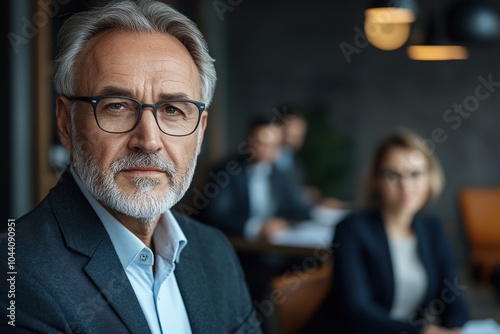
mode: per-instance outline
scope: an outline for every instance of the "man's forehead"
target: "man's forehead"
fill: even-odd
[[[169,34],[157,32],[137,32],[118,29],[108,29],[99,33],[89,40],[82,50],[82,54],[93,55],[100,58],[114,57],[114,59],[119,60],[121,55],[126,56],[132,50],[139,50],[145,55],[153,54],[168,57],[180,63],[184,62],[188,64],[196,66],[189,52],[183,44],[177,39]],[[158,57],[157,62],[163,59]],[[116,53],[111,55],[112,51]]]
[[[88,84],[95,86],[114,84],[120,87],[120,82],[134,84],[133,80],[138,79],[138,76],[145,76],[149,80],[155,80],[158,86],[167,85],[172,82],[187,85],[199,91],[199,73],[194,61],[188,51],[180,41],[170,35],[161,33],[140,33],[115,29],[110,29],[98,34],[88,42],[78,59],[80,71],[88,72]]]

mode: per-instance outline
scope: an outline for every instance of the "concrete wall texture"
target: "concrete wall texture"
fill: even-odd
[[[227,139],[235,145],[242,140],[246,121],[254,112],[270,112],[276,104],[286,102],[300,106],[308,118],[315,118],[314,108],[323,109],[321,124],[326,124],[330,132],[350,143],[349,161],[338,177],[343,179],[333,195],[354,199],[358,182],[369,160],[375,143],[381,135],[397,126],[405,126],[417,132],[427,139],[443,166],[447,178],[442,197],[428,209],[447,220],[456,233],[461,227],[456,198],[458,189],[467,186],[500,186],[500,144],[500,50],[498,46],[474,46],[469,49],[470,57],[467,61],[420,62],[408,59],[404,47],[394,51],[381,51],[366,43],[358,36],[363,27],[363,13],[366,3],[362,1],[272,1],[254,0],[234,2],[238,5],[225,12],[220,22],[227,30],[227,95]],[[422,11],[442,12],[451,1],[420,1]],[[347,44],[357,49],[348,58],[340,46]],[[323,154],[328,155],[339,151],[334,149],[329,153],[326,145]]]

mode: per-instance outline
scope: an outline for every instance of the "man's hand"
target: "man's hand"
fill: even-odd
[[[429,325],[424,329],[423,334],[460,334],[461,331],[460,328],[447,329],[447,328],[442,327],[433,325]]]
[[[262,239],[268,240],[278,233],[285,230],[289,228],[289,226],[286,220],[282,218],[275,217],[270,219],[266,220],[261,230],[260,235]]]
[[[320,203],[320,205],[330,209],[343,209],[347,207],[347,203],[344,202],[338,199],[330,197],[326,197],[328,198],[324,198]]]

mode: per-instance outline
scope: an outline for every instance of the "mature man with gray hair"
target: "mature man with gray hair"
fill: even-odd
[[[259,333],[260,329],[238,261],[230,245],[220,232],[171,211],[171,207],[180,200],[191,182],[207,122],[207,109],[212,99],[216,80],[216,73],[204,39],[193,22],[166,4],[146,1],[114,1],[103,7],[76,14],[66,20],[60,32],[55,73],[57,127],[61,143],[71,152],[71,165],[45,199],[35,209],[16,221],[15,280],[14,296],[9,295],[12,284],[4,284],[9,276],[2,278],[0,306],[8,316],[1,320],[0,332],[87,333]],[[1,250],[7,249],[8,233],[0,237]],[[7,268],[8,258],[3,250],[0,256],[2,268]]]

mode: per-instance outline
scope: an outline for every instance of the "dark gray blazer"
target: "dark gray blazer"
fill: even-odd
[[[107,233],[99,219],[81,192],[70,173],[66,172],[44,200],[31,212],[17,220],[15,235],[15,269],[17,273],[15,283],[15,327],[8,326],[5,311],[10,300],[7,296],[9,284],[5,284],[7,268],[7,237],[5,233],[0,235],[0,262],[1,270],[0,307],[3,311],[0,326],[0,333],[33,333],[151,333],[139,303]],[[220,232],[181,215],[174,214],[188,240],[188,244],[183,251],[175,271],[176,277],[194,333],[210,333],[261,332],[238,261],[231,246]]]
[[[239,166],[240,172],[231,176],[227,184],[219,189],[217,196],[210,198],[207,204],[201,211],[197,218],[202,221],[218,228],[228,235],[243,236],[245,224],[250,216],[249,181],[247,175],[248,169],[252,165],[243,159],[233,159]],[[295,221],[311,219],[310,214],[312,206],[300,198],[302,191],[293,180],[287,179],[289,175],[273,166],[270,178],[271,188],[273,198],[277,205],[276,216]],[[225,171],[227,162],[225,162],[213,171],[215,175]]]

